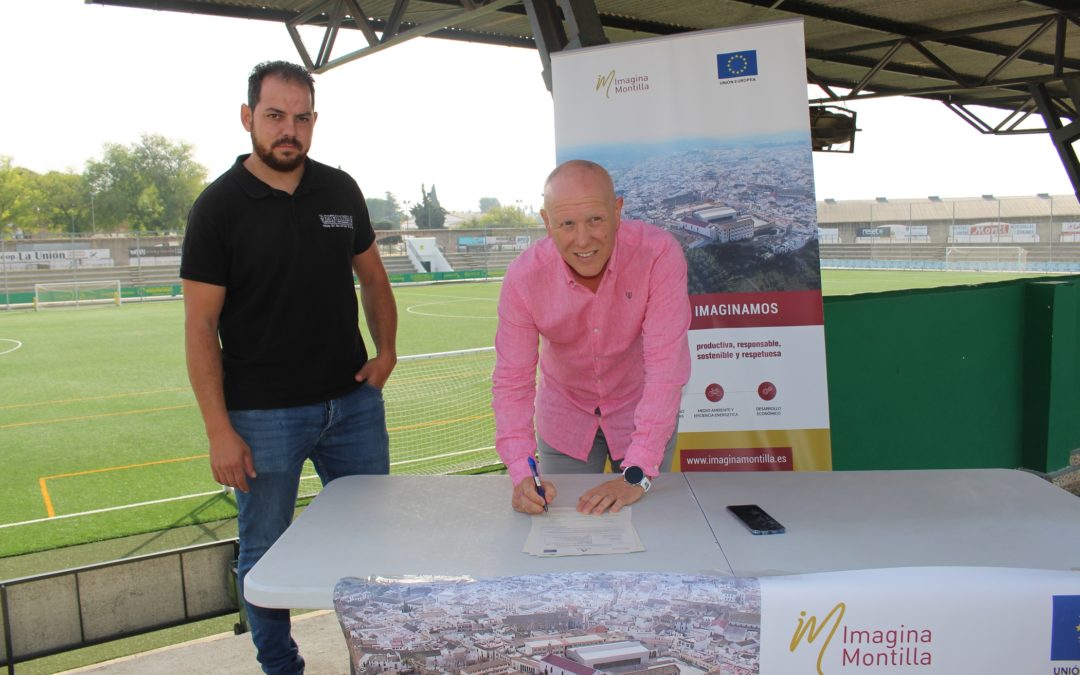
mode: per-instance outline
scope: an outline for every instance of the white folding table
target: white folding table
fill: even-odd
[[[731,571],[684,479],[677,473],[658,481],[647,497],[632,507],[632,522],[646,550],[640,553],[539,558],[522,552],[531,525],[530,516],[511,510],[511,481],[505,476],[353,476],[330,482],[246,576],[245,597],[256,605],[284,608],[332,608],[333,587],[341,577],[424,575],[479,577],[518,574],[607,570],[662,571],[731,575]],[[558,485],[557,505],[574,506],[578,495],[605,477],[594,475],[544,476]]]
[[[288,608],[331,608],[334,584],[342,577],[425,575],[478,577],[536,573],[608,570],[685,572],[745,576],[762,576],[893,567],[966,566],[1080,570],[1080,500],[1034,475],[1012,470],[963,470],[790,473],[678,473],[662,475],[646,497],[633,506],[633,523],[647,550],[631,554],[542,558],[521,552],[530,528],[530,516],[514,512],[510,505],[511,481],[505,476],[356,476],[335,480],[324,489],[246,577],[245,597],[257,605]],[[784,535],[751,535],[724,507],[740,503],[757,503],[788,528]],[[558,504],[572,506],[580,493],[603,478],[595,475],[546,475],[559,487]]]

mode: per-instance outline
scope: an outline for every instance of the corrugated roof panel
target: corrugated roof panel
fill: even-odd
[[[1037,219],[1051,217],[1051,204],[1055,222],[1080,217],[1080,204],[1075,195],[1054,195],[1049,197],[1019,196],[986,198],[982,197],[949,199],[890,199],[885,203],[874,200],[849,200],[821,201],[817,203],[818,221],[820,225],[833,225],[842,223],[881,224],[927,221],[970,220],[1019,222],[1026,218]]]
[[[835,88],[860,83],[889,47],[880,45],[856,52],[837,54],[838,50],[907,38],[918,40],[941,32],[970,30],[999,23],[1066,16],[1066,74],[1080,72],[1080,6],[1069,15],[1011,0],[829,0],[777,3],[775,7],[759,5],[760,0],[594,0],[609,41],[620,42],[676,32],[734,26],[801,17],[805,27],[808,67],[815,77]],[[906,93],[939,98],[946,89],[954,101],[992,103],[1012,110],[1017,96],[1027,97],[1023,83],[1012,89],[963,87],[949,80],[933,60],[908,45],[893,55],[891,62],[871,79],[865,91]],[[1034,24],[929,42],[928,49],[969,83],[978,83],[1033,33]],[[315,7],[325,11],[336,5],[325,0],[171,0],[169,9],[279,20],[284,20]],[[455,29],[459,36],[518,45],[531,36],[532,28],[520,3],[464,20]],[[1029,51],[1002,70],[998,77],[1025,79],[1052,77],[1056,27],[1036,38]],[[411,24],[421,23],[449,11],[460,11],[460,4],[451,0],[411,0],[402,19]],[[396,3],[392,0],[356,0],[368,17],[386,21]],[[160,0],[88,0],[96,3],[162,9]],[[1067,96],[1062,84],[1056,80],[1047,84],[1050,95],[1059,99]]]

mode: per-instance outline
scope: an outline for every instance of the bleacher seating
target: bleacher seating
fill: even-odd
[[[399,274],[413,274],[418,272],[407,255],[402,254],[392,255],[382,254],[382,260],[387,273],[392,275]]]

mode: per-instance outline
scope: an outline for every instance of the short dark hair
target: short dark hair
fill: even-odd
[[[248,106],[253,111],[260,99],[262,83],[267,76],[276,76],[287,82],[296,81],[306,83],[310,91],[313,109],[315,100],[314,79],[310,72],[301,66],[290,62],[280,60],[263,62],[255,66],[248,79]]]

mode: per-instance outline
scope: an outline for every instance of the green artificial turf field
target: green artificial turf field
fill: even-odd
[[[154,302],[84,308],[0,313],[0,442],[5,470],[0,475],[0,557],[36,550],[230,517],[236,513],[233,500],[211,479],[201,419],[187,381],[183,349],[183,307],[181,302]],[[493,356],[490,351],[453,359],[402,360],[386,390],[394,472],[441,473],[496,462],[488,397]],[[499,283],[396,287],[399,310],[399,356],[492,346]],[[480,437],[478,452],[451,452],[443,432]],[[306,480],[302,491],[317,491],[318,480]],[[431,404],[443,399],[458,406]]]
[[[0,450],[5,468],[0,477],[0,557],[230,517],[235,514],[234,501],[211,479],[202,425],[183,365],[183,303],[167,301],[84,308],[0,312]],[[391,434],[392,472],[443,473],[496,463],[489,397],[493,356],[490,350],[453,358],[402,360],[385,390]],[[400,319],[398,350],[400,356],[490,347],[493,343],[499,282],[396,287]],[[823,284],[826,295],[996,281],[1017,276],[996,274],[825,270]],[[317,491],[317,480],[306,480],[302,492]]]
[[[917,271],[889,270],[849,270],[827,269],[822,272],[823,295],[849,295],[849,294],[960,285],[978,284],[1025,277],[1042,276],[1034,274],[977,272]]]

